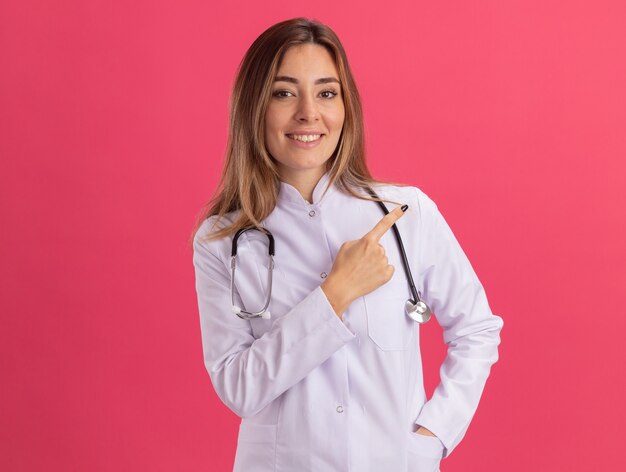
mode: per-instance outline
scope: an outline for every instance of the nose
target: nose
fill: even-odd
[[[298,101],[298,106],[295,117],[297,121],[302,122],[318,121],[320,117],[320,114],[316,103],[314,97],[308,96],[304,96]]]

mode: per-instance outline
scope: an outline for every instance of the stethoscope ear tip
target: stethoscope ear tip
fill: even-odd
[[[238,315],[240,314],[242,310],[239,306],[233,305],[232,308],[233,313],[237,314]]]
[[[271,315],[269,311],[267,310],[261,314],[261,317],[266,320],[269,320],[271,317]]]

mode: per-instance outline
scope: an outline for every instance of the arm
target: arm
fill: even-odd
[[[447,354],[440,368],[440,382],[430,400],[425,403],[415,423],[433,432],[445,445],[444,458],[448,455],[462,439],[476,410],[492,364],[498,360],[499,335],[503,324],[502,319],[491,312],[484,290],[470,263],[434,202],[418,189],[421,227],[419,233],[422,239],[419,256],[420,277],[424,291],[423,296],[430,305],[444,331],[444,340],[448,347]]]
[[[240,319],[232,312],[229,292],[230,274],[227,267],[215,253],[217,249],[209,243],[200,242],[199,238],[208,223],[206,222],[194,239],[194,262],[201,328],[204,362],[216,392],[222,401],[241,418],[254,415],[295,384],[355,337],[340,320],[320,287],[316,288],[305,298],[282,317],[274,321],[271,329],[258,339],[254,338],[249,321]]]

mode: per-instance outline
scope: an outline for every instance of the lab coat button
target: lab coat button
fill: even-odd
[[[323,279],[327,277],[327,273],[326,272],[322,272],[320,275],[321,278]]]
[[[343,412],[343,408],[341,405],[337,407],[336,410],[338,413],[342,413]]]
[[[314,217],[316,213],[314,210],[311,210],[309,213],[309,215],[310,217]]]

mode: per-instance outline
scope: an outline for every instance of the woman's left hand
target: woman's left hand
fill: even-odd
[[[418,434],[420,434],[428,436],[436,436],[431,431],[426,428],[422,427],[424,426],[419,426],[419,427],[415,432]]]

